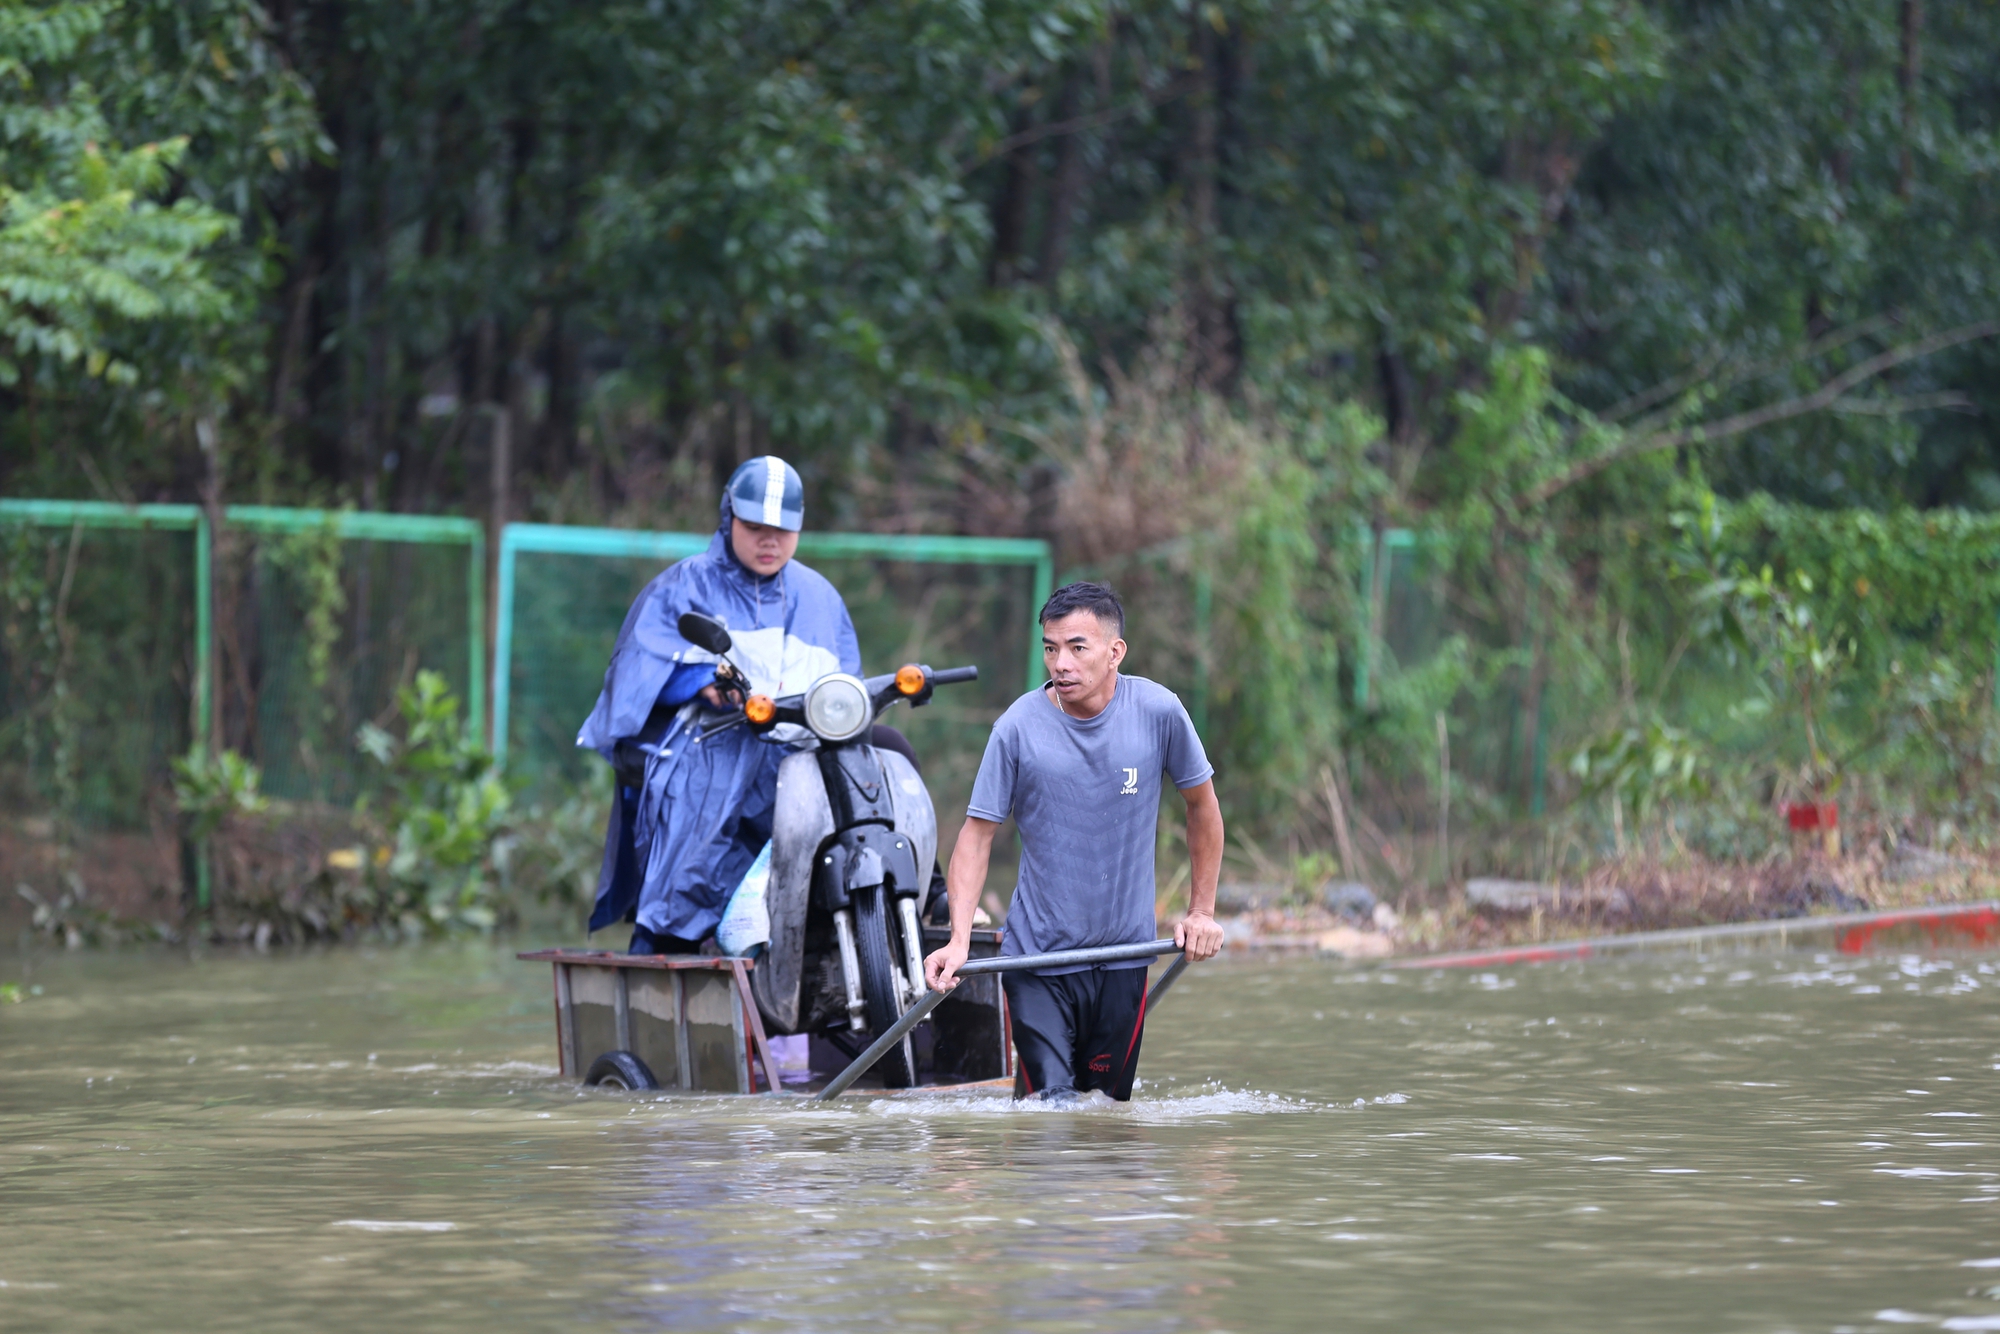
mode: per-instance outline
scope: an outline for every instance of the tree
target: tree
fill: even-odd
[[[50,6],[11,4],[0,10],[0,148],[0,335],[0,384],[12,389],[41,362],[57,367],[83,366],[89,375],[129,385],[138,374],[119,346],[120,327],[163,319],[217,319],[228,300],[207,267],[204,252],[234,230],[230,216],[190,198],[162,204],[172,170],[187,153],[185,136],[121,149],[93,88],[78,70],[86,43],[103,30],[115,6],[108,0],[67,0]]]
[[[273,50],[265,12],[251,0],[79,0],[50,4],[14,0],[0,7],[0,59],[4,59],[4,257],[5,343],[12,374],[0,395],[0,462],[16,494],[87,494],[114,499],[189,498],[199,422],[225,420],[255,378],[266,341],[262,316],[277,267],[265,210],[274,183],[297,171],[320,146],[307,87]]]

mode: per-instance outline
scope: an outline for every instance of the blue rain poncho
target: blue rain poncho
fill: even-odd
[[[631,918],[655,934],[699,941],[714,931],[730,895],[770,835],[778,765],[788,746],[740,727],[698,740],[698,721],[710,711],[691,695],[712,678],[715,656],[687,643],[676,630],[680,614],[696,610],[723,621],[735,642],[729,656],[749,677],[755,690],[773,696],[797,693],[825,673],[862,671],[857,636],[842,598],[826,578],[794,559],[767,579],[740,563],[730,546],[731,511],[725,495],[720,524],[706,551],[679,561],[655,578],[635,600],[619,632],[600,695],[576,742],[609,758],[618,741],[638,737],[657,704],[680,707],[646,761],[641,789],[620,788],[611,810],[591,931]]]

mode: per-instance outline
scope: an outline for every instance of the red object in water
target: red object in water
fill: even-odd
[[[2000,945],[2000,904],[1989,902],[1870,912],[1827,918],[1732,924],[1533,945],[1387,961],[1387,968],[1477,968],[1583,959],[1625,950],[1644,951],[1771,937],[1805,948],[1827,938],[1841,953],[1856,954],[1877,950],[1993,948]]]
[[[1840,932],[1835,941],[1836,948],[1844,953],[1859,954],[1875,945],[1877,936],[1894,928],[1904,928],[1900,935],[1900,942],[1908,942],[1913,929],[1923,931],[1932,947],[1993,946],[2000,938],[2000,913],[1989,904],[1910,910],[1875,914],[1868,920]]]
[[[1838,804],[1834,802],[1818,803],[1792,803],[1785,808],[1790,829],[1802,831],[1832,829],[1838,827]]]

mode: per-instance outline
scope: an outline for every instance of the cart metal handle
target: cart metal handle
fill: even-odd
[[[1147,997],[1148,1006],[1169,987],[1188,961],[1171,937],[1148,942],[1009,957],[994,957],[966,961],[954,971],[958,978],[1031,969],[1146,959],[1165,953],[1183,954]],[[816,1096],[817,1101],[827,1101],[839,1096],[870,1068],[951,993],[930,989]]]

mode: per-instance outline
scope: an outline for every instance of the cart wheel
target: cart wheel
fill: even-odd
[[[585,1078],[585,1084],[626,1091],[658,1090],[659,1084],[645,1063],[631,1052],[620,1050],[601,1054],[592,1064]]]

